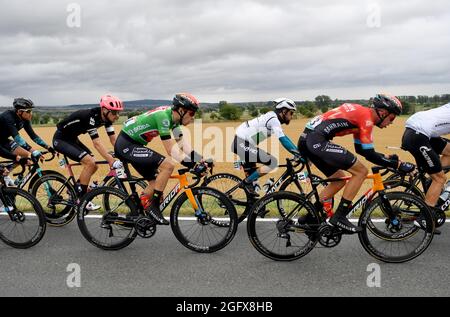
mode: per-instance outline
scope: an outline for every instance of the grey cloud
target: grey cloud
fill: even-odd
[[[342,97],[355,93],[374,94],[368,89],[411,85],[411,94],[421,93],[416,87],[440,87],[450,82],[450,72],[447,53],[450,48],[450,19],[447,1],[377,1],[382,11],[380,28],[370,28],[366,25],[369,1],[340,1],[334,4],[327,1],[240,1],[236,0],[154,1],[135,0],[127,1],[73,1],[80,4],[82,11],[82,26],[79,30],[66,27],[67,2],[53,0],[35,1],[16,0],[12,1],[1,1],[0,28],[0,102],[17,95],[28,95],[46,104],[93,102],[104,92],[111,91],[124,98],[169,98],[175,91],[188,90],[209,101],[226,100],[260,100],[286,94],[295,99],[313,98],[316,91],[326,93],[326,88]]]

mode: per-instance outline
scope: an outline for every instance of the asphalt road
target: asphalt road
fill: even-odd
[[[234,241],[224,249],[214,254],[197,254],[183,247],[173,235],[169,227],[159,227],[156,235],[149,240],[138,239],[125,249],[114,252],[103,251],[91,245],[83,238],[75,222],[63,228],[48,228],[45,237],[37,246],[28,250],[15,250],[0,242],[0,296],[177,296],[234,297],[343,296],[450,296],[450,225],[446,224],[442,229],[442,235],[435,237],[430,247],[418,258],[405,264],[386,264],[378,262],[366,253],[360,245],[357,237],[346,236],[338,247],[331,249],[317,248],[301,260],[285,263],[275,262],[260,255],[251,245],[246,234],[245,225],[240,227]],[[380,264],[380,280],[374,278],[371,263]],[[72,267],[67,267],[73,263],[79,265],[80,272],[79,279],[74,278]],[[71,286],[80,282],[80,287],[68,287],[68,280]],[[367,280],[372,281],[372,288],[368,286]],[[373,283],[379,281],[379,287]]]

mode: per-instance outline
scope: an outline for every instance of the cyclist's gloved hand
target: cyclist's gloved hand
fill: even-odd
[[[123,169],[123,163],[119,160],[117,160],[115,161],[114,162],[112,166],[112,169]]]
[[[48,152],[54,155],[56,154],[56,150],[52,147],[50,145],[47,149]]]
[[[414,171],[415,169],[415,165],[411,163],[405,162],[401,162],[399,166],[398,170],[403,173],[410,173]]]
[[[193,169],[193,173],[196,174],[200,174],[200,175],[205,173],[206,172],[208,167],[207,166],[207,165],[203,163],[200,163],[196,165]]]
[[[34,158],[38,158],[42,156],[42,153],[38,150],[34,150],[32,153],[32,157]]]
[[[393,155],[389,155],[388,158],[390,161],[394,161],[396,164],[397,165],[398,165],[399,159],[398,155],[394,154]]]
[[[298,151],[293,152],[294,155],[293,158],[294,161],[299,162],[305,163],[306,161],[302,156],[300,152]]]
[[[30,158],[24,157],[17,157],[19,158],[17,162],[21,165],[29,165],[33,163],[31,161]]]
[[[208,166],[210,167],[214,166],[214,160],[210,158],[208,159],[201,160],[203,161],[200,163],[203,163]]]

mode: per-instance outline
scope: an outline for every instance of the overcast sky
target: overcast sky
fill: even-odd
[[[137,99],[171,99],[175,92],[189,91],[205,102],[234,101],[260,101],[283,97],[299,100],[311,99],[320,94],[326,94],[334,98],[368,98],[380,91],[401,95],[436,94],[450,93],[450,4],[448,0],[376,0],[342,0],[335,2],[324,0],[280,0],[276,1],[238,0],[97,0],[93,1],[29,0],[0,0],[0,106],[10,105],[14,97],[25,96],[42,105],[56,105],[80,103],[96,103],[103,93],[112,93],[126,100]],[[79,5],[81,16],[77,19],[78,8],[68,7],[72,2]],[[73,27],[79,20],[81,27]]]

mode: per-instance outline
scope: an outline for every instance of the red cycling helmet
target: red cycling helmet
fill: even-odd
[[[178,95],[177,93],[173,100],[173,107],[174,109],[178,109],[180,107],[190,110],[197,111],[199,108],[199,102],[196,97],[188,93],[179,93]]]
[[[373,100],[373,107],[376,109],[385,109],[392,113],[396,115],[400,115],[402,112],[402,104],[400,100],[396,97],[388,94],[377,94]]]
[[[105,95],[101,97],[100,103],[100,107],[110,110],[114,111],[122,111],[124,110],[124,106],[122,101],[118,98],[112,95]]]

